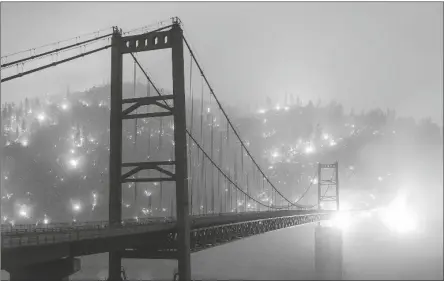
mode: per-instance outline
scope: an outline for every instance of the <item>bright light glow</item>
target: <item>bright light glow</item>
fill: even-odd
[[[97,204],[97,195],[94,191],[92,194],[93,198],[92,207],[93,212]]]
[[[43,220],[44,225],[45,224],[49,224],[49,219],[45,217]]]
[[[62,103],[61,108],[66,111],[68,108],[68,104],[66,103]]]
[[[42,122],[43,121],[46,119],[46,115],[44,113],[40,113],[39,115],[38,113],[37,119]]]
[[[287,110],[291,109],[287,106],[285,106],[284,109],[285,111],[289,111]]]
[[[381,209],[380,215],[381,219],[388,229],[394,232],[404,234],[402,233],[414,232],[417,228],[417,221],[418,217],[407,205],[407,194],[399,192],[396,198],[385,208]]]
[[[266,111],[265,109],[259,109],[258,112],[259,114],[263,114],[267,112]]]
[[[207,113],[210,113],[211,110],[209,106],[207,109]]]
[[[18,213],[20,217],[25,218],[29,218],[30,209],[27,205],[23,204],[19,206],[19,213]]]
[[[70,159],[69,161],[69,165],[70,164],[73,169],[74,167],[74,169],[78,167],[79,162],[78,159]]]
[[[326,133],[323,134],[323,139],[326,140],[330,139],[329,138],[329,135]]]
[[[310,145],[305,148],[305,153],[308,154],[315,152],[314,151],[314,147]]]
[[[318,180],[319,179],[315,178],[311,180],[312,184],[316,184],[314,185],[318,184]]]
[[[152,195],[152,193],[146,190],[144,192],[147,197],[148,195],[148,197]]]
[[[28,217],[28,214],[26,210],[24,209],[23,209],[19,211],[19,215],[26,218]]]
[[[330,140],[330,146],[335,146],[337,144],[335,140]]]
[[[354,170],[355,169],[354,166],[349,166],[350,171],[351,170]]]
[[[151,211],[145,208],[142,208],[142,213],[145,215],[147,215],[151,213]]]
[[[378,181],[382,181],[383,179],[380,175],[378,178]]]
[[[75,154],[75,150],[73,149],[71,149],[70,152],[71,154]]]
[[[279,153],[276,151],[272,153],[272,157],[275,158],[279,157]]]
[[[81,206],[80,202],[76,202],[72,203],[72,209],[74,212],[78,212],[81,211]]]
[[[276,105],[275,109],[278,111],[281,109],[280,105]]]
[[[334,226],[344,230],[348,229],[351,224],[351,217],[350,213],[346,212],[340,212],[336,214],[331,221],[333,225]]]
[[[352,208],[352,207],[349,203],[345,202],[341,202],[340,206],[340,210],[342,211],[351,210]]]
[[[29,141],[26,139],[22,139],[20,143],[21,143],[23,147],[27,147],[29,145]]]

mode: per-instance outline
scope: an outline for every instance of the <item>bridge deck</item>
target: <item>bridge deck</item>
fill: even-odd
[[[68,227],[59,227],[55,229],[43,229],[33,228],[18,230],[6,231],[2,233],[2,268],[21,266],[38,262],[54,260],[62,257],[87,255],[107,252],[114,250],[136,249],[157,246],[170,249],[175,247],[175,221],[166,219],[157,219],[150,221],[141,221],[137,223],[126,224],[119,227],[113,227],[98,225],[94,228],[92,224],[78,228]],[[244,237],[284,227],[290,226],[289,222],[271,226],[266,229],[248,231],[253,225],[258,226],[264,221],[289,217],[304,217],[320,215],[317,211],[287,211],[256,212],[233,214],[198,216],[192,216],[192,230],[195,241],[194,251],[208,247],[206,244],[216,246],[216,241],[201,243],[206,235],[210,239],[216,239],[218,235],[226,235],[227,229],[234,232],[234,236]],[[293,222],[293,225],[308,222],[308,221]],[[228,242],[234,240],[230,235],[229,239],[225,238]],[[240,229],[239,225],[245,224],[244,228]],[[324,211],[321,213],[329,213]]]

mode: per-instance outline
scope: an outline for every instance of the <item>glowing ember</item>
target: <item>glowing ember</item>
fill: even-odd
[[[20,217],[25,218],[29,218],[29,214],[30,212],[29,207],[24,204],[22,205],[20,205],[19,212],[20,213],[18,213]]]
[[[22,139],[21,142],[22,146],[27,147],[29,145],[29,141],[26,139]]]
[[[69,159],[69,164],[70,164],[72,168],[77,168],[79,163],[78,159],[71,159],[70,161]]]
[[[259,114],[263,114],[267,112],[266,111],[265,109],[259,109],[258,112]]]
[[[44,113],[40,113],[37,117],[38,120],[42,122],[43,121],[47,118],[46,117]]]
[[[305,148],[305,153],[308,154],[315,152],[314,151],[314,147],[310,145]]]
[[[80,202],[74,202],[76,203],[72,203],[72,209],[74,212],[78,212],[81,211],[81,206]]]

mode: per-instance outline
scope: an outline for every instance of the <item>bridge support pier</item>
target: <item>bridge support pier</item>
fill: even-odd
[[[31,280],[40,281],[44,281],[48,280],[55,281],[67,281],[69,276],[80,270],[80,259],[76,258],[66,258],[58,260],[39,264],[35,264],[28,266],[19,268],[7,269],[10,274],[10,281],[27,281]]]
[[[342,231],[334,227],[327,227],[322,225],[322,223],[318,223],[315,229],[315,262],[316,280],[342,280],[343,276],[342,267],[343,267],[342,244]]]

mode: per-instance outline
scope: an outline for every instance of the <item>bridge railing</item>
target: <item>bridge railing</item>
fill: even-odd
[[[163,225],[168,226],[176,222],[169,218],[160,220],[147,220],[136,222],[126,222],[111,228],[103,225],[88,225],[88,227],[62,227],[43,229],[34,229],[30,231],[26,231],[25,229],[19,229],[6,233],[2,233],[1,244],[2,248],[6,248],[37,245],[59,243],[82,240],[87,239],[91,239],[141,233],[152,230],[152,227]]]
[[[68,231],[77,229],[82,230],[94,229],[103,228],[108,228],[109,224],[109,221],[92,221],[88,222],[66,222],[42,224],[17,224],[13,225],[7,224],[1,224],[1,231],[2,235],[11,235],[23,233],[34,232],[53,232]],[[149,223],[167,221],[174,221],[174,217],[148,217],[146,218],[130,219],[126,219],[122,221],[122,226],[135,225],[141,225]],[[244,214],[248,214],[263,213],[268,211],[251,211],[247,212],[243,212],[237,213],[232,212],[228,213],[213,213],[194,215],[192,217],[193,219],[203,217],[226,216],[231,216],[235,214],[241,215]]]
[[[49,232],[57,232],[75,230],[102,229],[108,228],[109,224],[109,221],[93,221],[89,222],[76,222],[71,223],[67,222],[57,223],[41,224],[37,225],[33,224],[15,224],[14,226],[6,224],[1,224],[1,230],[2,236],[7,235],[25,233],[31,233],[38,232],[42,233]],[[156,222],[160,222],[171,221],[174,219],[170,217],[148,217],[150,218],[134,219],[129,219],[122,221],[122,226],[135,225],[142,225],[151,223]]]

